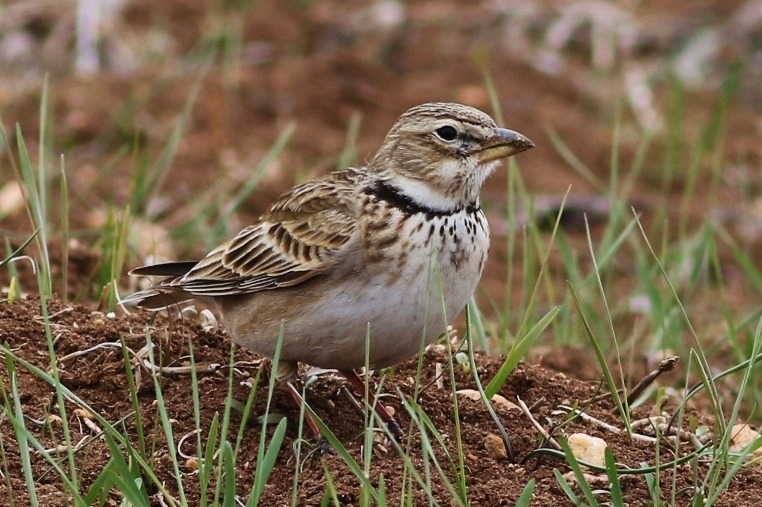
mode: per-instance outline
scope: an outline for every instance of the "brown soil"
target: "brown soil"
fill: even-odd
[[[222,366],[212,373],[200,373],[198,384],[203,445],[211,422],[224,409],[228,383],[230,343],[222,330],[205,331],[187,319],[160,317],[148,328],[145,312],[113,318],[81,306],[73,306],[51,301],[48,310],[62,384],[115,425],[124,418],[125,433],[136,446],[137,437],[122,353],[119,348],[102,348],[77,356],[66,356],[123,337],[128,348],[136,352],[146,344],[146,332],[150,330],[155,349],[155,362],[164,366],[188,365],[191,343],[195,361],[200,368],[215,363]],[[538,480],[532,505],[567,504],[566,499],[552,474],[555,467],[567,472],[564,460],[550,456],[526,457],[541,444],[538,434],[521,411],[498,409],[499,417],[509,434],[521,464],[514,465],[487,452],[484,441],[499,434],[481,403],[460,398],[459,411],[469,495],[472,505],[512,505],[530,478]],[[548,425],[561,423],[563,417],[551,413],[560,404],[583,403],[597,393],[596,386],[541,367],[521,364],[500,392],[509,400],[521,399],[529,406],[534,417]],[[365,421],[342,393],[344,382],[331,374],[321,376],[307,389],[309,403],[360,464]],[[38,299],[31,298],[0,306],[0,339],[17,355],[49,372],[48,352]],[[299,477],[298,505],[319,505],[325,494],[325,472],[331,473],[341,505],[354,505],[358,503],[359,482],[339,456],[314,453],[304,459]],[[16,373],[20,401],[24,406],[28,428],[47,449],[62,443],[61,424],[50,418],[58,413],[53,389],[17,363]],[[289,504],[295,464],[293,445],[297,435],[299,410],[283,386],[276,386],[270,411],[287,418],[287,435],[261,505],[284,505]],[[447,353],[430,351],[423,356],[422,385],[429,385],[418,398],[420,405],[446,440],[449,454],[456,457],[455,426],[448,374],[441,389],[429,384],[434,380],[436,363],[447,364]],[[145,438],[158,449],[153,455],[155,471],[171,492],[177,493],[163,433],[158,421],[155,387],[149,370],[133,365]],[[181,437],[195,429],[191,376],[163,374],[159,381],[174,433],[176,448]],[[265,412],[268,374],[263,371],[238,455],[237,494],[246,496],[251,487],[261,428],[256,418]],[[561,434],[583,432],[606,439],[619,465],[631,467],[655,461],[653,445],[630,442],[627,438],[577,420],[566,426]],[[399,501],[403,462],[388,441],[374,449],[370,478],[375,485],[382,473],[391,505]],[[246,384],[256,377],[260,359],[239,348],[234,354],[233,398],[244,404],[250,392]],[[77,465],[85,488],[111,457],[103,441],[96,439],[77,452]],[[40,478],[40,491],[51,493],[42,503],[47,506],[67,505],[55,474],[43,474],[50,466],[36,453],[31,454],[35,476]],[[745,468],[718,505],[745,505],[746,489],[762,486],[762,471]],[[417,360],[400,364],[384,382],[384,392],[412,396]],[[626,501],[638,506],[649,497],[643,477],[629,475],[621,480]],[[76,405],[65,403],[74,442],[93,435]],[[609,398],[589,405],[585,412],[615,426],[622,427]],[[19,450],[8,444],[15,439],[10,423],[0,424],[9,470],[20,470]],[[197,476],[183,459],[183,488],[193,506],[199,498]],[[420,437],[414,430],[411,439],[402,444],[419,472],[424,473]],[[12,472],[8,479],[16,505],[26,505],[24,479]],[[480,379],[490,379],[500,365],[500,358],[478,357]],[[410,428],[410,420],[398,397],[390,394],[384,402],[394,409],[404,429]],[[681,465],[677,475],[677,490],[692,486],[694,468]],[[457,388],[476,388],[471,374],[456,367]],[[440,479],[433,479],[433,493],[438,502],[448,504],[449,494]],[[453,481],[443,450],[434,444],[435,453]],[[426,504],[426,494],[415,486],[415,504]],[[239,428],[241,413],[232,411],[232,428]],[[194,438],[181,449],[188,454],[195,454]],[[677,505],[690,505],[691,496],[682,494]],[[635,417],[647,417],[650,407],[636,410]],[[9,499],[6,481],[0,484],[0,494]],[[664,485],[671,484],[671,474],[664,472],[661,479]],[[661,461],[673,459],[665,444]],[[0,377],[8,387],[8,373],[3,371]],[[697,464],[699,475],[707,464]],[[41,426],[31,421],[50,421]]]
[[[549,132],[556,132],[587,167],[607,185],[616,103],[626,104],[622,67],[658,68],[703,28],[721,26],[722,49],[712,61],[708,81],[717,82],[741,55],[759,55],[760,31],[733,18],[744,1],[640,2],[636,15],[645,37],[607,73],[590,71],[590,35],[582,28],[561,52],[569,65],[556,74],[545,73],[529,51],[511,46],[512,11],[499,10],[505,2],[408,1],[405,22],[388,30],[368,25],[367,10],[382,2],[261,0],[251,9],[238,9],[238,2],[211,2],[130,0],[101,45],[103,70],[88,76],[73,72],[73,16],[63,7],[11,1],[0,24],[0,115],[12,148],[18,123],[33,159],[38,152],[39,106],[42,78],[49,73],[54,155],[64,152],[71,200],[69,266],[65,285],[60,236],[50,238],[55,293],[85,306],[50,303],[57,357],[123,338],[134,351],[145,345],[146,314],[108,317],[98,313],[104,241],[96,233],[112,211],[121,211],[129,201],[131,177],[145,156],[150,167],[160,156],[197,79],[201,87],[165,183],[146,206],[132,210],[135,232],[126,264],[136,266],[151,253],[174,259],[195,258],[207,251],[206,237],[181,232],[193,217],[195,201],[215,184],[234,194],[286,126],[294,121],[296,132],[278,161],[267,167],[259,186],[227,224],[229,236],[254,219],[282,190],[335,167],[353,115],[361,114],[356,157],[361,164],[372,153],[399,114],[412,105],[433,100],[454,100],[492,111],[482,72],[483,64],[494,81],[506,125],[528,135],[538,147],[518,161],[528,192],[538,197],[536,218],[519,212],[520,224],[506,223],[505,173],[496,174],[485,189],[483,203],[493,229],[493,247],[478,296],[503,304],[507,275],[506,233],[533,218],[553,222],[561,195],[572,185],[572,199],[562,226],[573,252],[588,252],[582,214],[591,220],[595,242],[609,213],[600,191],[568,164],[554,148]],[[714,154],[707,153],[690,202],[683,208],[690,147],[686,145],[673,181],[663,190],[663,158],[649,154],[628,195],[653,239],[673,237],[683,209],[691,227],[702,226],[709,214],[738,239],[754,264],[762,266],[762,227],[758,226],[762,152],[759,141],[760,87],[757,66],[749,65],[728,108],[721,181],[713,188]],[[463,400],[460,406],[469,497],[473,505],[512,505],[530,477],[538,480],[533,505],[568,504],[551,473],[554,467],[568,471],[562,459],[543,456],[515,466],[488,456],[484,439],[498,431],[479,403]],[[551,412],[558,404],[588,399],[597,388],[600,375],[588,349],[554,347],[534,349],[529,360],[542,366],[520,365],[501,392],[510,400],[523,399],[538,420],[560,422]],[[223,331],[204,331],[193,321],[159,317],[152,331],[161,365],[186,364],[191,342],[196,362],[224,365],[214,373],[199,375],[201,427],[205,430],[225,403],[230,345]],[[100,349],[60,362],[63,383],[113,423],[131,413],[124,363],[119,349]],[[708,275],[690,311],[695,325],[728,362],[737,358],[724,339],[726,322],[720,299],[744,316],[758,306],[759,292],[724,245],[719,245],[723,284]],[[47,370],[50,365],[37,299],[0,304],[0,338],[19,356]],[[310,404],[360,462],[364,422],[340,390],[344,381],[326,374],[308,389]],[[323,497],[328,470],[344,505],[358,503],[358,481],[338,456],[308,457],[299,476],[299,505],[319,505]],[[262,505],[288,505],[295,465],[292,453],[299,413],[284,387],[275,389],[271,411],[287,417],[287,435]],[[157,444],[154,462],[158,477],[174,492],[176,488],[156,414],[154,386],[147,370],[137,368],[144,431]],[[190,377],[163,375],[161,384],[176,439],[194,429]],[[686,144],[699,138],[718,100],[717,84],[689,89],[684,98]],[[57,412],[51,388],[18,366],[20,400],[28,417],[40,421]],[[0,499],[28,503],[11,426],[0,418],[0,435],[9,466],[0,477]],[[428,387],[419,401],[455,454],[453,406],[446,377],[443,389]],[[654,463],[653,449],[575,420],[563,433],[582,431],[606,438],[620,464]],[[221,40],[236,20],[241,21],[243,50],[233,71],[219,57],[202,79],[197,54]],[[394,447],[375,448],[370,479],[375,483],[382,472],[392,505],[400,494],[402,462]],[[521,460],[539,446],[540,438],[521,412],[499,412]],[[239,495],[250,490],[261,425],[249,420],[240,451],[237,485]],[[629,296],[639,277],[626,248],[605,273],[622,292],[608,295],[612,302]],[[758,503],[747,493],[762,486],[757,469],[744,469],[719,502],[739,507]],[[632,111],[623,106],[619,153],[624,177],[641,141]],[[32,462],[44,505],[66,505],[61,485],[36,453]],[[234,399],[245,402],[260,358],[235,350]],[[87,485],[110,457],[104,443],[98,439],[76,453],[81,476]],[[26,211],[19,204],[0,216],[0,236],[17,245],[31,232]],[[410,359],[385,380],[384,392],[411,395],[417,361]],[[537,10],[522,40],[531,44],[561,11],[550,1]],[[649,505],[643,477],[630,475],[622,480],[629,505]],[[60,422],[41,425],[29,420],[27,425],[47,448],[61,443]],[[652,77],[656,105],[665,110],[672,90],[667,70]],[[21,289],[34,295],[37,281],[28,262],[14,263]],[[548,267],[562,295],[568,275],[558,252],[553,250]],[[607,400],[590,405],[591,415],[621,427]],[[51,224],[58,231],[58,166],[52,168]],[[93,434],[67,403],[74,441]],[[197,475],[184,468],[183,484],[192,506],[198,498]],[[501,358],[477,356],[483,382],[495,373]],[[511,302],[523,300],[522,264],[516,260]],[[424,469],[418,434],[405,446],[418,470]],[[634,348],[634,382],[654,366]],[[11,51],[5,32],[27,37],[27,53]],[[428,352],[424,359],[424,385],[444,355]],[[620,336],[630,335],[638,317],[628,313],[617,319]],[[267,375],[263,373],[257,393],[254,415],[264,413]],[[678,468],[677,490],[691,487],[693,468]],[[411,423],[398,398],[387,398],[406,429]],[[706,422],[706,401],[697,400],[690,408],[696,420]],[[442,482],[435,479],[434,494],[443,505],[449,502]],[[666,233],[653,221],[659,208],[666,208]],[[126,418],[125,431],[135,443],[135,415]],[[473,387],[473,379],[458,369],[458,387]],[[0,288],[9,284],[11,269],[0,269]],[[1,363],[0,378],[8,386],[6,362]],[[124,276],[121,281],[125,293],[135,284]],[[429,503],[417,487],[416,505]],[[653,141],[657,149],[668,144],[663,135]],[[0,174],[10,174],[4,152]],[[690,505],[689,493],[679,497],[679,505]],[[486,319],[496,317],[484,303]],[[233,410],[234,428],[242,416]],[[664,446],[662,460],[672,459]],[[663,385],[682,385],[669,378]]]

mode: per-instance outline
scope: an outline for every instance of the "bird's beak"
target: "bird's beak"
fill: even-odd
[[[526,137],[519,133],[505,128],[496,128],[493,135],[485,140],[481,149],[473,154],[479,163],[483,163],[495,160],[509,157],[534,147],[534,143]]]

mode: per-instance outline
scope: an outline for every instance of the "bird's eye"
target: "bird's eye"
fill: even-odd
[[[458,131],[452,126],[447,125],[439,128],[435,131],[437,136],[441,139],[445,141],[452,141],[456,139],[458,135]]]

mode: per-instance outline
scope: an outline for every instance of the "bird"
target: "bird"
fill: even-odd
[[[480,204],[479,194],[487,178],[504,159],[534,147],[533,142],[518,132],[500,127],[486,112],[459,103],[429,102],[408,109],[393,125],[375,154],[364,166],[343,168],[292,188],[280,196],[259,219],[197,261],[164,263],[136,268],[130,274],[163,278],[149,288],[127,297],[126,302],[154,311],[192,299],[214,303],[233,343],[272,359],[281,340],[280,356],[276,375],[281,382],[295,379],[298,363],[341,371],[360,393],[364,383],[354,370],[368,364],[372,369],[391,367],[413,356],[439,336],[473,296],[484,268],[490,244],[489,225]],[[382,405],[373,403],[382,419],[398,432],[399,426]]]

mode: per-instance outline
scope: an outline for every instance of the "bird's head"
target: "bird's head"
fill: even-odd
[[[369,164],[369,169],[378,173],[380,178],[413,200],[432,209],[443,211],[478,203],[478,195],[485,180],[501,160],[531,148],[535,145],[526,137],[514,131],[498,127],[491,117],[478,109],[454,103],[426,103],[410,109],[401,116],[387,135],[382,146]]]

